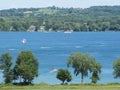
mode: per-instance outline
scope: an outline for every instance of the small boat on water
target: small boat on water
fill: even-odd
[[[55,68],[51,68],[53,69],[49,72],[52,73],[59,71]]]
[[[22,40],[22,44],[26,44],[27,41],[24,37]]]
[[[65,31],[64,33],[68,34],[69,33],[73,33],[70,31]]]

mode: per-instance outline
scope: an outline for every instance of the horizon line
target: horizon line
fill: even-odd
[[[67,8],[65,9],[69,8],[72,8],[77,9],[75,8],[81,9],[85,9],[93,7],[102,7],[107,6],[105,7],[109,6],[108,7],[120,6],[120,5],[95,5],[83,8],[79,7],[62,7],[53,5],[51,6],[39,7],[20,7],[16,8],[18,7],[14,8],[8,8],[0,9],[0,11],[3,10],[18,9],[23,9],[36,8],[42,8],[40,9],[45,8],[53,7],[60,8]]]

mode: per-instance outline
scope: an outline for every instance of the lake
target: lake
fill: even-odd
[[[102,72],[100,75],[101,80],[97,83],[103,83],[120,82],[120,80],[118,79],[114,79],[112,74],[113,70],[112,65],[114,60],[116,60],[120,55],[120,32],[75,32],[71,33],[55,32],[44,33],[38,32],[0,32],[0,55],[5,52],[10,52],[10,53],[13,57],[13,61],[14,63],[18,54],[21,50],[31,50],[36,57],[39,61],[40,62],[39,73],[39,77],[37,78],[35,78],[34,83],[39,83],[44,82],[50,84],[57,84],[61,83],[60,81],[56,79],[56,73],[51,71],[53,68],[58,69],[62,68],[65,69],[69,69],[69,70],[73,76],[73,81],[72,79],[71,83],[80,83],[80,75],[79,75],[76,77],[73,73],[73,69],[71,68],[67,68],[66,64],[67,60],[67,59],[71,54],[72,52],[76,52],[89,53],[96,58],[96,60],[102,64]],[[92,81],[88,78],[90,78],[90,74],[89,77],[85,77],[85,78],[84,82],[89,83]],[[22,42],[23,37],[25,40],[26,38],[26,42],[24,45]],[[0,74],[0,79],[2,83],[3,81],[2,74]]]

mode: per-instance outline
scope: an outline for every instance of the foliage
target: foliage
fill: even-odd
[[[114,78],[120,78],[120,56],[115,62],[114,60],[113,67],[114,71],[113,72]]]
[[[88,71],[92,72],[92,82],[94,83],[98,82],[96,81],[99,80],[98,72],[99,74],[101,71],[101,65],[94,60],[96,59],[88,54],[89,53],[84,54],[77,52],[73,53],[68,59],[67,65],[69,68],[70,64],[74,69],[74,73],[76,76],[80,74],[81,72],[81,83],[83,83],[83,80],[85,76],[88,76]]]
[[[18,56],[16,62],[16,64],[14,68],[14,79],[20,79],[20,83],[29,84],[31,83],[35,76],[36,78],[38,75],[38,65],[39,65],[38,61],[32,53],[31,51],[21,51]],[[23,81],[24,82],[21,81],[22,79]]]
[[[5,83],[7,84],[12,82],[13,78],[12,65],[12,61],[11,63],[12,56],[9,56],[11,55],[7,52],[5,53],[0,56],[0,69],[3,70],[3,75],[5,79]]]
[[[69,71],[68,70],[60,69],[59,69],[57,74],[56,77],[58,79],[62,81],[62,84],[66,83],[65,82],[65,81],[70,82],[72,79],[72,77]]]
[[[30,8],[16,9],[0,10],[0,30],[3,31],[27,31],[31,25],[34,25],[37,29],[38,31],[40,28],[40,26],[45,26],[45,30],[48,31],[64,31],[68,30],[79,31],[120,31],[120,6],[96,6],[88,8],[83,9],[79,8],[60,8],[53,6],[54,7],[38,8]]]
[[[82,53],[76,52],[77,53],[73,53],[68,59],[68,63],[67,61],[68,68],[71,64],[74,69],[74,73],[76,76],[81,73],[81,83],[83,83],[83,81],[84,77],[88,75],[89,65],[88,59],[87,58],[88,54],[83,55]]]
[[[94,57],[91,59],[90,66],[90,72],[92,72],[92,78],[91,76],[92,83],[97,83],[97,80],[100,80],[99,75],[101,73],[101,69],[102,67],[100,63],[96,62],[95,58]]]

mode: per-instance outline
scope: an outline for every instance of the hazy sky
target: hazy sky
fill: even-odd
[[[120,0],[0,0],[0,9],[4,9],[15,8],[23,8],[38,7],[46,7],[51,6],[55,5],[53,6],[64,7],[75,7],[75,8],[77,7],[82,8],[86,8],[92,6],[94,6],[103,5],[101,6],[106,5],[113,5],[111,6],[116,5],[120,5]]]

